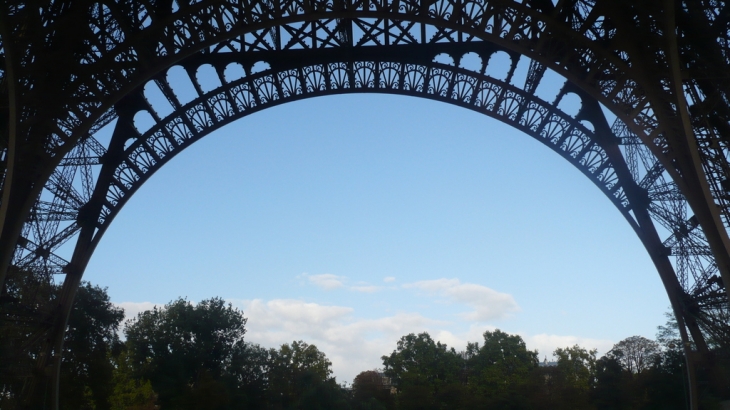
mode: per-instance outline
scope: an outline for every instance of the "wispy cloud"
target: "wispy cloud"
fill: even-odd
[[[417,289],[428,293],[446,297],[451,302],[464,304],[472,308],[472,311],[462,313],[462,318],[469,321],[485,321],[504,318],[513,312],[519,311],[519,307],[513,297],[509,294],[499,292],[482,285],[470,283],[462,283],[457,279],[443,279],[420,281],[403,285],[404,288]]]
[[[308,280],[311,283],[323,289],[327,290],[331,290],[343,287],[345,278],[341,276],[339,276],[332,274],[321,274],[313,275],[303,274]]]
[[[350,286],[349,289],[354,291],[366,293],[373,293],[381,289],[379,288],[381,287],[370,285],[362,285],[358,286]]]
[[[494,331],[496,326],[473,323],[465,330],[456,331],[455,323],[436,320],[414,312],[403,312],[388,316],[373,318],[358,317],[357,312],[350,307],[312,303],[296,300],[277,299],[266,301],[255,299],[251,300],[229,300],[236,306],[242,309],[248,319],[246,340],[268,347],[277,347],[282,344],[301,339],[316,346],[325,353],[332,362],[334,372],[340,382],[351,382],[360,371],[382,367],[381,356],[387,355],[395,349],[399,338],[410,333],[428,332],[432,338],[460,350],[465,349],[467,342],[483,342],[483,333],[487,330]],[[540,357],[546,356],[552,361],[552,352],[558,347],[565,347],[577,344],[588,349],[597,348],[601,355],[611,348],[614,342],[610,341],[573,336],[540,334],[536,335],[521,334],[529,349],[539,351]],[[509,329],[501,329],[509,333]]]
[[[436,320],[414,312],[402,312],[387,316],[372,318],[360,318],[352,307],[320,304],[293,299],[253,300],[229,299],[232,304],[242,310],[247,319],[245,340],[267,347],[276,347],[294,340],[303,340],[318,347],[332,361],[334,372],[340,382],[351,382],[360,371],[382,367],[381,357],[393,351],[399,338],[409,333],[429,332],[432,338],[460,350],[464,349],[467,342],[482,342],[484,330],[494,330],[495,326],[473,323],[465,330],[451,322]],[[613,346],[613,341],[570,336],[541,334],[535,335],[522,335],[529,349],[539,349],[541,359],[544,355],[550,359],[555,348],[570,346],[577,344],[588,349],[597,348],[602,355]],[[124,308],[128,318],[134,316],[139,312],[163,305],[150,302],[123,302],[115,304]],[[428,289],[434,284],[424,284],[421,288]]]
[[[396,279],[395,277],[389,276],[390,277],[385,277],[383,280],[383,282],[390,283],[390,282],[394,282]]]
[[[347,277],[330,274],[320,274],[312,275],[305,273],[298,276],[301,278],[305,278],[307,282],[325,290],[332,290],[341,288],[353,291],[365,293],[371,293],[376,292],[382,289],[381,287],[368,284],[367,282],[359,282],[355,285],[347,285]]]
[[[397,341],[401,336],[447,326],[447,323],[427,318],[417,313],[400,313],[389,316],[371,319],[353,317],[353,309],[349,307],[311,303],[298,300],[278,299],[266,301],[255,299],[253,300],[229,300],[236,306],[242,309],[248,320],[246,327],[246,340],[268,347],[277,347],[282,344],[301,339],[316,346],[326,354],[333,364],[333,369],[340,382],[351,382],[358,373],[362,371],[382,367],[381,356],[394,350]]]

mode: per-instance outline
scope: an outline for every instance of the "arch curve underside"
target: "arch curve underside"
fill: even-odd
[[[571,163],[594,183],[621,212],[642,241],[654,261],[682,327],[701,351],[707,337],[728,339],[728,305],[716,255],[687,195],[686,181],[677,179],[667,135],[676,124],[662,122],[662,107],[630,75],[628,56],[621,53],[603,53],[591,42],[614,36],[591,2],[578,2],[570,14],[530,7],[531,3],[496,6],[486,2],[435,1],[431,2],[330,2],[287,0],[221,5],[191,4],[167,14],[153,11],[147,2],[124,3],[129,21],[118,21],[119,15],[100,3],[90,6],[92,32],[97,40],[82,59],[83,69],[104,67],[94,79],[98,89],[85,88],[97,105],[74,104],[66,118],[52,119],[65,137],[50,133],[47,144],[57,157],[48,161],[51,170],[29,212],[16,245],[11,264],[23,271],[65,276],[63,297],[71,301],[84,269],[103,233],[129,198],[157,169],[200,138],[242,117],[279,104],[319,96],[349,93],[388,93],[426,98],[459,106],[493,117],[535,138]],[[541,83],[556,79],[547,72],[562,75],[560,90],[549,101],[535,94]],[[37,344],[66,321],[57,317],[37,329]],[[564,102],[570,97],[581,106],[568,113]],[[73,252],[61,255],[62,245],[76,242]],[[496,55],[507,56],[506,65],[498,67]],[[97,138],[103,128],[110,130],[111,138]],[[611,125],[606,117],[607,111],[617,116]],[[565,49],[567,40],[573,41],[570,52]],[[188,85],[188,92],[180,92],[183,83]]]

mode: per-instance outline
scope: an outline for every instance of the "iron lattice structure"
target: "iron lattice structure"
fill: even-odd
[[[64,329],[77,287],[94,249],[112,220],[129,198],[157,169],[197,140],[239,118],[282,103],[317,96],[348,93],[388,93],[421,97],[453,104],[488,115],[530,135],[558,153],[588,177],[623,214],[648,251],[663,282],[680,327],[691,381],[695,382],[695,370],[711,366],[709,344],[730,340],[727,285],[730,281],[730,163],[730,4],[719,0],[634,2],[625,0],[233,0],[3,1],[0,7],[0,163],[0,277],[3,320],[23,329],[2,346],[17,357],[33,357],[32,366],[6,361],[2,371],[26,377],[22,395],[30,408],[46,384],[57,395],[57,384],[39,381],[57,380]],[[39,284],[63,274],[62,292],[55,298],[9,292],[12,283]],[[547,102],[534,94],[549,72],[561,76],[563,85],[554,100]],[[502,77],[492,74],[493,55],[506,53],[510,67]],[[569,114],[560,103],[571,94],[579,97],[580,109]],[[480,64],[465,65],[466,56],[478,56]]]

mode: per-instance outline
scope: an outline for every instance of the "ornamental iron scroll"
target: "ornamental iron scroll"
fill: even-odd
[[[723,1],[691,0],[637,5],[625,0],[516,1],[424,0],[325,0],[115,1],[68,0],[38,6],[32,2],[3,3],[0,12],[0,91],[2,95],[0,157],[4,171],[0,177],[0,281],[7,290],[6,271],[33,272],[44,279],[58,273],[66,276],[60,300],[31,305],[19,300],[2,306],[16,318],[33,317],[23,349],[41,345],[36,371],[44,375],[49,364],[57,374],[63,333],[74,294],[92,251],[118,211],[144,181],[172,157],[208,133],[246,115],[289,101],[330,94],[373,92],[418,96],[461,106],[503,121],[541,141],[575,166],[597,185],[622,213],[638,235],[658,269],[680,325],[691,379],[699,356],[708,359],[705,339],[729,340],[727,284],[730,280],[730,242],[726,229],[730,220],[729,118],[730,7]],[[555,74],[565,83],[551,101],[534,95]],[[507,55],[509,70],[492,76],[493,60]],[[568,114],[560,104],[577,97],[581,109]],[[176,68],[186,81],[170,82],[165,73]],[[96,138],[103,127],[114,128],[110,142]],[[524,81],[514,78],[519,63],[528,67]],[[74,253],[62,254],[63,243],[76,242]],[[466,68],[467,54],[481,61]],[[611,125],[603,112],[611,112],[617,118]],[[30,397],[36,383],[31,382],[25,394]]]

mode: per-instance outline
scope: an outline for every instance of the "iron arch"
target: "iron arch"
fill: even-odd
[[[0,269],[9,264],[67,274],[53,323],[38,332],[50,336],[37,368],[44,369],[52,352],[60,352],[66,318],[88,259],[109,223],[131,194],[161,165],[205,134],[241,117],[273,105],[314,96],[352,92],[384,92],[423,97],[454,104],[492,116],[531,135],[563,156],[592,180],[622,212],[648,250],[666,287],[686,342],[690,335],[698,350],[707,353],[703,332],[728,332],[713,320],[715,312],[727,312],[720,279],[730,273],[730,245],[725,228],[730,201],[723,188],[727,167],[726,146],[715,142],[718,126],[710,119],[717,113],[694,114],[691,124],[683,110],[689,97],[697,107],[709,96],[713,83],[697,81],[695,94],[681,92],[677,38],[667,46],[663,28],[675,25],[675,12],[646,6],[629,15],[618,5],[600,1],[542,2],[500,2],[452,0],[257,0],[201,2],[79,2],[69,9],[10,8],[7,18],[22,27],[36,27],[48,42],[75,43],[73,58],[43,51],[39,41],[3,47],[7,67],[24,63],[24,72],[19,76],[6,69],[2,77],[18,83],[19,93],[7,96],[14,108],[8,111],[9,122],[18,125],[8,139],[25,135],[41,161],[25,173],[17,172],[3,186]],[[163,75],[174,64],[186,69],[195,93],[191,101],[181,101]],[[533,95],[548,69],[568,79],[554,101],[542,101]],[[668,49],[651,61],[630,39],[639,21],[647,21],[643,39]],[[490,55],[504,51],[513,60],[505,79],[499,80],[484,74]],[[161,114],[145,97],[143,88],[152,81],[173,107],[170,114]],[[203,89],[194,72],[210,64],[222,86]],[[582,100],[581,110],[572,117],[557,108],[562,98],[572,92]],[[520,55],[530,59],[525,84],[511,83]],[[93,133],[116,119],[113,139],[105,146],[94,139]],[[475,52],[483,62],[478,72],[460,67],[462,57]],[[69,261],[52,253],[71,238],[78,243]],[[246,76],[230,82],[225,78],[225,66],[240,63]],[[48,64],[56,64],[67,62],[70,70],[49,79],[43,75]],[[612,126],[607,122],[599,104],[603,104],[619,118]],[[449,55],[454,65],[433,62],[437,54]],[[149,127],[135,126],[135,116],[147,117]],[[700,52],[682,50],[686,61]],[[8,159],[26,154],[8,149]],[[60,97],[44,100],[42,92]],[[269,67],[253,69],[263,60]],[[98,178],[90,169],[100,165]],[[26,54],[13,53],[25,45]],[[51,16],[46,21],[32,13]]]
[[[649,216],[649,200],[636,194],[639,181],[633,179],[619,146],[621,142],[611,131],[597,105],[590,106],[590,99],[572,116],[558,108],[561,98],[569,92],[583,94],[567,82],[552,102],[544,101],[529,91],[529,78],[520,87],[509,82],[519,60],[511,62],[506,79],[493,78],[487,74],[489,55],[502,50],[497,47],[466,47],[449,52],[457,54],[454,63],[439,63],[434,60],[446,47],[437,45],[409,47],[406,53],[400,45],[373,51],[353,52],[344,59],[336,49],[303,59],[296,52],[260,53],[250,56],[243,53],[229,53],[213,58],[206,56],[189,58],[180,64],[197,97],[182,98],[165,71],[125,97],[116,107],[117,117],[113,135],[100,159],[100,170],[92,193],[79,209],[75,225],[78,231],[76,249],[67,268],[83,270],[112,220],[139,187],[169,160],[211,132],[247,115],[288,102],[321,96],[348,93],[389,93],[425,98],[455,105],[478,112],[505,123],[533,137],[563,157],[590,179],[613,203],[640,237],[662,271],[670,295],[676,296],[681,289],[667,255],[656,251],[663,248],[660,238],[652,233],[653,222]],[[161,116],[160,101],[156,103],[145,97],[145,92],[152,84],[159,89],[174,110],[166,116]],[[201,86],[198,72],[206,66],[213,67],[221,85],[205,92]],[[455,62],[467,53],[483,54],[481,67],[475,72],[461,67]],[[63,292],[70,299],[82,275],[70,271]],[[704,344],[703,335],[696,322],[688,322],[687,326],[696,343]],[[225,69],[236,64],[243,68],[244,77],[227,79]],[[153,119],[153,125],[144,125],[136,121],[140,113]],[[587,120],[597,131],[585,126]]]
[[[639,227],[629,212],[630,205],[611,159],[603,146],[615,144],[615,140],[593,132],[577,118],[564,113],[555,106],[510,83],[458,67],[433,62],[429,54],[417,59],[412,53],[405,58],[397,58],[398,49],[390,53],[382,53],[370,59],[362,59],[354,55],[348,60],[334,62],[325,55],[320,61],[312,60],[305,64],[270,63],[270,68],[231,81],[186,103],[176,101],[172,104],[179,108],[172,114],[160,119],[154,105],[144,98],[130,98],[126,104],[127,113],[119,117],[117,127],[127,129],[118,161],[105,163],[101,172],[112,174],[111,182],[105,194],[99,218],[95,223],[99,229],[105,228],[130,196],[158,169],[180,152],[209,133],[238,119],[273,106],[292,101],[321,96],[348,93],[387,93],[421,97],[457,105],[495,118],[533,136],[568,160],[597,185],[624,215],[635,229]],[[132,120],[141,113],[157,118],[153,126],[139,128]],[[170,84],[162,78],[152,81],[164,89],[171,90]],[[226,56],[225,66],[239,63],[234,56]],[[188,70],[192,80],[199,67],[194,65]],[[176,97],[168,93],[168,98]]]

